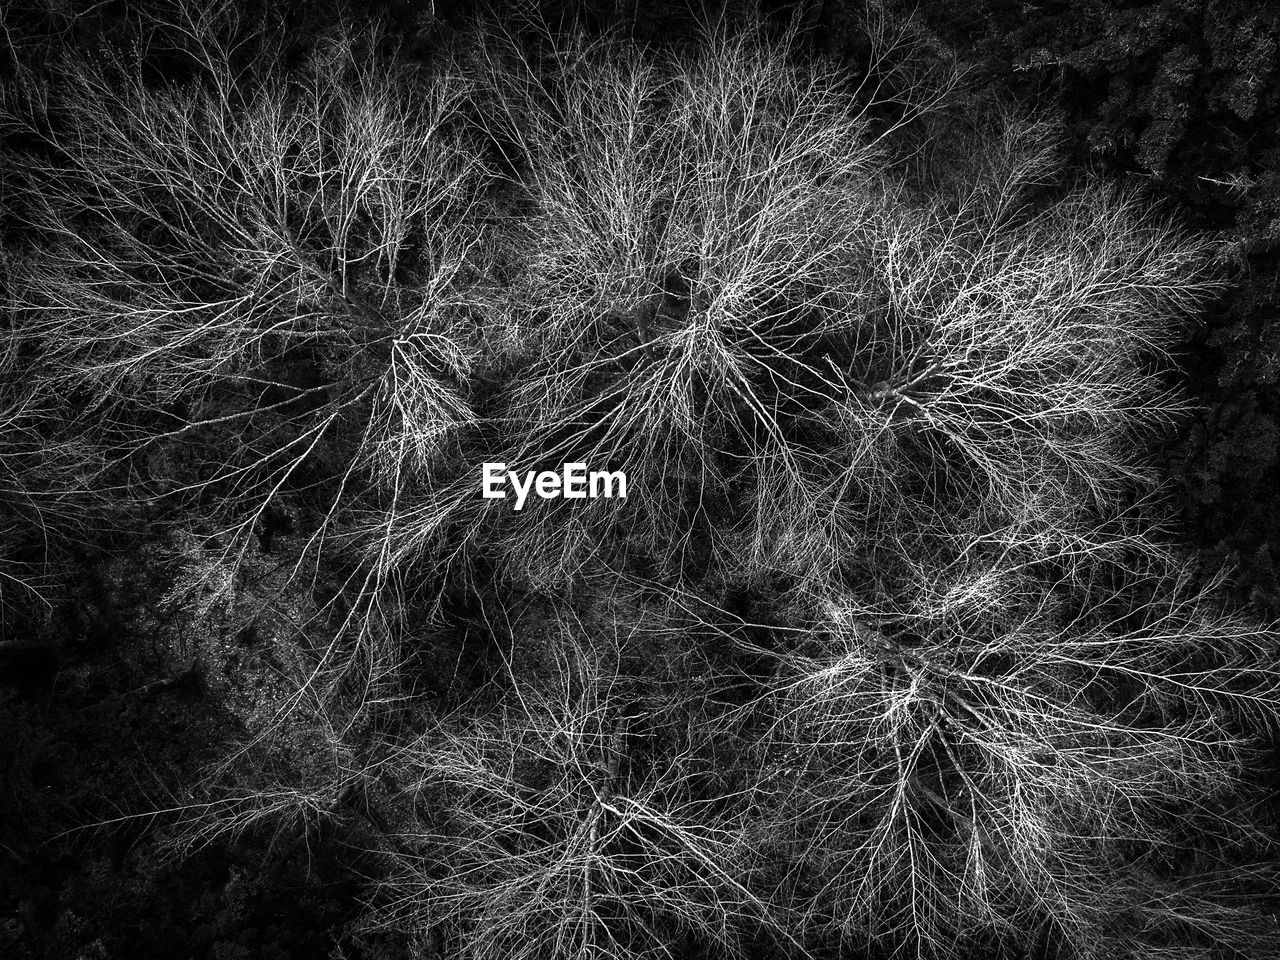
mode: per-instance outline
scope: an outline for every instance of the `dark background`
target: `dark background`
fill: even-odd
[[[155,835],[166,793],[214,755],[227,719],[198,676],[162,664],[142,628],[159,614],[148,606],[158,587],[120,559],[135,541],[105,535],[62,558],[62,582],[52,615],[38,623],[11,616],[0,627],[0,954],[17,958],[180,958],[395,957],[403,954],[395,940],[357,931],[360,855],[335,836],[251,836],[216,844],[182,861],[162,856]],[[1236,566],[1233,590],[1268,614],[1280,613],[1275,551],[1280,543],[1280,501],[1276,500],[1280,341],[1277,242],[1280,237],[1280,6],[1245,0],[1021,2],[1017,0],[927,0],[909,9],[932,38],[969,65],[972,88],[1054,116],[1062,125],[1070,165],[1139,184],[1192,229],[1214,235],[1227,288],[1187,334],[1181,359],[1187,389],[1201,408],[1160,450],[1168,491],[1190,543]],[[4,7],[0,76],[11,77],[16,59],[36,64],[69,49],[135,42],[144,5],[128,0],[14,0]],[[242,3],[247,17],[282,17],[298,46],[337,18],[382,17],[410,57],[424,57],[465,25],[472,11],[464,3],[376,2],[353,7],[294,1],[266,6]],[[592,30],[620,25],[646,41],[694,32],[701,9],[674,0],[541,4],[549,23],[580,19]],[[858,5],[812,1],[765,5],[773,18],[798,17],[811,48],[856,70]]]

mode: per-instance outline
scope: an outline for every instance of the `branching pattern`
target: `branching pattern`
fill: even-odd
[[[407,830],[399,835],[402,874],[390,883],[389,905],[381,921],[410,927],[423,919],[458,932],[463,957],[673,957],[672,931],[694,931],[717,942],[732,943],[743,924],[765,911],[749,888],[738,824],[723,815],[724,798],[702,799],[690,787],[698,779],[703,724],[676,701],[661,705],[646,715],[637,715],[632,704],[642,681],[620,674],[616,644],[590,645],[566,629],[540,682],[512,674],[510,692],[479,717],[448,724],[404,748],[393,763],[418,773],[407,789],[415,799]]]
[[[1221,582],[1173,548],[1142,444],[1187,409],[1166,378],[1179,322],[1215,291],[1205,244],[1150,210],[1141,196],[1062,172],[1050,126],[964,95],[957,65],[872,10],[861,82],[803,56],[795,32],[721,18],[694,46],[651,49],[536,23],[481,27],[412,70],[378,33],[335,32],[285,72],[278,41],[242,28],[230,4],[181,3],[163,28],[191,79],[158,85],[140,55],[75,56],[3,89],[5,209],[19,239],[2,253],[0,529],[41,531],[0,551],[0,612],[39,594],[40,549],[88,537],[96,524],[173,520],[165,641],[214,677],[238,737],[204,782],[165,803],[184,850],[253,829],[296,843],[337,831],[380,864],[367,925],[413,935],[421,957],[652,958],[760,947],[799,957],[847,947],[876,956],[1273,957],[1252,910],[1274,880],[1249,862],[1271,837],[1244,784],[1280,714],[1274,627],[1219,605]],[[511,504],[479,496],[481,463],[523,472],[578,462],[628,473],[629,498]]]

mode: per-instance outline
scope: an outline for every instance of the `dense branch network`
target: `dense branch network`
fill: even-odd
[[[867,80],[858,84],[758,25],[717,24],[695,46],[648,49],[618,38],[483,26],[436,62],[409,69],[380,34],[326,37],[292,73],[270,68],[280,52],[260,36],[248,67],[228,8],[189,5],[164,27],[191,59],[191,81],[158,85],[128,56],[71,59],[7,87],[2,114],[15,186],[4,201],[24,240],[3,252],[0,525],[34,522],[61,543],[123,516],[175,522],[167,642],[219,674],[245,737],[189,796],[173,798],[189,846],[260,827],[301,836],[346,825],[386,867],[368,921],[474,957],[676,957],[694,942],[730,952],[751,941],[800,956],[844,942],[890,956],[946,957],[988,948],[1079,957],[1266,954],[1239,903],[1266,879],[1239,864],[1266,838],[1242,796],[1248,761],[1280,707],[1271,628],[1218,604],[1219,585],[1169,547],[1141,443],[1186,408],[1163,378],[1180,320],[1212,293],[1204,245],[1150,211],[1140,196],[1062,173],[1048,124],[956,97],[958,72],[878,15],[867,19]],[[479,496],[481,462],[533,471],[572,461],[629,472],[629,498],[538,503],[521,512]],[[225,639],[255,626],[263,651],[245,659],[271,680],[237,696]],[[0,554],[0,607],[36,583],[29,560]],[[285,515],[270,558],[251,549]]]

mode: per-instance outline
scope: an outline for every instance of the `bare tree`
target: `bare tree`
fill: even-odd
[[[538,672],[530,659],[504,677],[506,692],[480,710],[452,719],[403,747],[390,763],[404,783],[403,826],[396,835],[398,870],[386,884],[379,921],[402,929],[441,930],[460,956],[483,958],[671,957],[679,955],[680,937],[689,931],[728,945],[768,917],[752,889],[733,798],[716,789],[708,774],[704,720],[696,701],[655,690],[652,681],[622,672],[626,636],[584,636],[581,623],[563,620],[551,629],[544,668]]]
[[[849,268],[860,256],[862,224],[881,204],[884,131],[868,117],[879,91],[869,88],[859,103],[827,69],[798,67],[787,39],[769,43],[750,28],[732,35],[720,25],[694,50],[658,54],[620,41],[546,38],[544,51],[502,36],[477,46],[491,133],[509,154],[509,176],[519,188],[517,211],[531,246],[516,297],[534,306],[537,354],[505,401],[520,426],[505,459],[520,464],[566,460],[622,464],[636,472],[635,486],[652,491],[642,504],[596,504],[605,530],[623,512],[640,548],[660,551],[706,500],[720,498],[737,467],[723,456],[764,458],[802,488],[803,469],[783,421],[832,398],[831,370],[816,348],[827,338],[841,335],[866,293],[866,278]],[[915,112],[931,109],[948,87],[920,87]]]
[[[1096,585],[1087,589],[1077,578],[1054,583],[1002,553],[975,549],[961,562],[929,570],[882,602],[836,595],[814,608],[811,620],[767,653],[779,666],[768,690],[746,713],[761,731],[757,837],[763,848],[793,865],[778,894],[803,925],[834,930],[850,940],[928,956],[964,956],[991,937],[1022,950],[1046,943],[1081,957],[1113,956],[1139,942],[1228,947],[1262,957],[1269,948],[1263,937],[1251,942],[1241,892],[1266,889],[1240,858],[1265,838],[1237,791],[1259,744],[1254,736],[1280,719],[1280,674],[1270,662],[1274,628],[1222,609],[1212,599],[1217,584],[1169,563],[1138,564],[1151,569],[1135,576],[1125,549],[1095,564]],[[1213,894],[1211,884],[1178,886],[1188,865],[1169,853],[1183,842],[1207,858],[1195,868],[1229,879]]]
[[[367,612],[376,594],[394,591],[396,563],[388,559],[387,520],[405,510],[414,490],[455,472],[459,435],[477,419],[468,399],[468,373],[479,348],[467,318],[480,294],[474,271],[483,257],[483,234],[472,226],[484,167],[458,130],[466,82],[448,74],[418,84],[384,49],[385,37],[338,34],[320,43],[301,72],[283,77],[244,63],[244,38],[231,5],[180,4],[167,28],[190,58],[193,81],[155,87],[128,56],[71,57],[48,84],[24,77],[5,102],[5,121],[40,147],[15,158],[14,216],[42,240],[40,255],[14,260],[5,307],[18,317],[11,339],[29,359],[35,404],[75,398],[86,441],[129,475],[129,495],[142,504],[166,499],[211,522],[210,545],[242,558],[267,510],[285,493],[312,492],[320,518],[298,567],[340,544],[368,557],[353,582]],[[257,37],[257,63],[273,63],[270,37]]]

